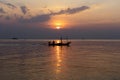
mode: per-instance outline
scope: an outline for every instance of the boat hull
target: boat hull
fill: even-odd
[[[71,42],[66,42],[68,43],[48,43],[49,46],[69,46]]]

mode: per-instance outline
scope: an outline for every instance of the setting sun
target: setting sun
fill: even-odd
[[[57,29],[57,30],[61,29],[65,29],[67,25],[66,26],[66,21],[62,20],[51,20],[49,23],[51,28],[53,29]]]
[[[63,25],[61,22],[56,22],[55,25],[56,29],[61,29]]]
[[[59,26],[57,26],[56,29],[61,29],[61,27]]]

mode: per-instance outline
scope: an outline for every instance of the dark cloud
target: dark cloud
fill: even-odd
[[[5,4],[8,6],[8,7],[13,9],[17,7],[16,6],[12,4],[8,3]]]
[[[49,9],[50,13],[48,14],[38,15],[29,19],[25,19],[23,18],[19,19],[20,21],[25,22],[45,22],[50,20],[51,18],[51,16],[65,14],[73,14],[86,10],[90,8],[87,6],[81,6],[83,7],[71,8],[73,9],[69,8],[65,10],[61,10],[57,12],[54,12],[50,10]],[[27,8],[23,7],[21,8],[24,14],[28,11],[25,9]]]
[[[3,8],[0,8],[0,13],[6,13]]]
[[[12,14],[16,16],[13,17],[17,18],[15,19],[18,20],[19,23],[19,21],[23,23],[27,23],[32,22],[30,23],[41,22],[46,22],[50,20],[52,16],[66,14],[73,14],[86,10],[90,8],[87,6],[78,7],[74,8],[69,8],[62,10],[61,10],[57,12],[56,12],[49,10],[49,13],[45,14],[42,14],[34,16],[30,16],[30,13],[31,15],[29,8],[28,8],[25,6],[17,6],[17,7],[14,5],[10,3],[8,3],[0,2],[1,3],[8,7],[9,9],[14,10],[14,8],[19,8],[21,9],[19,10],[25,15],[21,15],[20,14],[18,18],[17,16],[18,16],[17,14],[13,12]],[[0,13],[8,13],[8,11],[6,12],[4,11],[4,7],[2,8],[0,8]],[[5,15],[5,19],[8,20],[10,19],[10,15],[8,18],[8,16],[6,17]],[[26,15],[27,16],[29,16],[29,18],[25,18],[25,16],[23,16]]]
[[[55,12],[51,10],[49,10],[49,13],[45,14],[35,15],[37,16],[31,16],[30,9],[24,5],[25,6],[16,6],[10,3],[8,3],[0,1],[0,3],[7,7],[11,10],[14,10],[14,8],[20,8],[20,12],[24,13],[22,14],[24,15],[17,15],[17,14],[13,12],[12,14],[14,15],[14,19],[15,17],[17,21],[18,19],[18,23],[20,20],[20,22],[25,23],[34,22],[32,23],[39,22],[46,22],[50,20],[52,16],[66,14],[73,14],[86,10],[90,8],[91,7],[85,6],[84,6],[73,8],[69,8],[62,10],[61,10],[57,12]],[[8,11],[6,12],[4,11],[4,7],[0,8],[0,13],[6,13],[7,15]],[[4,16],[5,19],[7,20],[11,19],[10,18],[9,14],[8,16]],[[29,17],[30,18],[25,18],[25,16]]]
[[[8,3],[0,1],[0,3],[5,5],[8,6],[8,7],[13,9],[17,7],[16,6],[10,3]]]
[[[85,6],[81,6],[83,7],[72,8],[68,8],[65,10],[61,10],[58,12],[51,12],[51,15],[55,15],[66,14],[73,14],[86,10],[90,8],[91,7]]]
[[[19,21],[24,23],[33,22],[45,22],[50,20],[51,18],[51,16],[47,14],[42,14],[44,15],[39,15],[31,18],[29,19],[24,19],[22,16],[19,20]]]
[[[25,14],[30,10],[25,6],[21,6],[20,8],[23,14]]]

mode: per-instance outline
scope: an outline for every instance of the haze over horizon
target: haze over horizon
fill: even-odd
[[[58,38],[62,35],[64,37],[68,36],[69,38],[78,39],[82,38],[89,39],[120,39],[120,4],[119,6],[120,0],[95,0],[91,1],[87,0],[79,0],[75,1],[71,0],[67,0],[63,1],[59,0],[54,1],[48,0],[35,0],[37,1],[30,0],[32,1],[26,0],[22,0],[18,1],[14,0],[0,0],[0,39],[8,39],[13,37],[17,37],[23,39],[47,39]]]

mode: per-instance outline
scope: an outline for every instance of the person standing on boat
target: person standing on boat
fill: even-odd
[[[52,44],[55,44],[55,41],[53,40]]]

